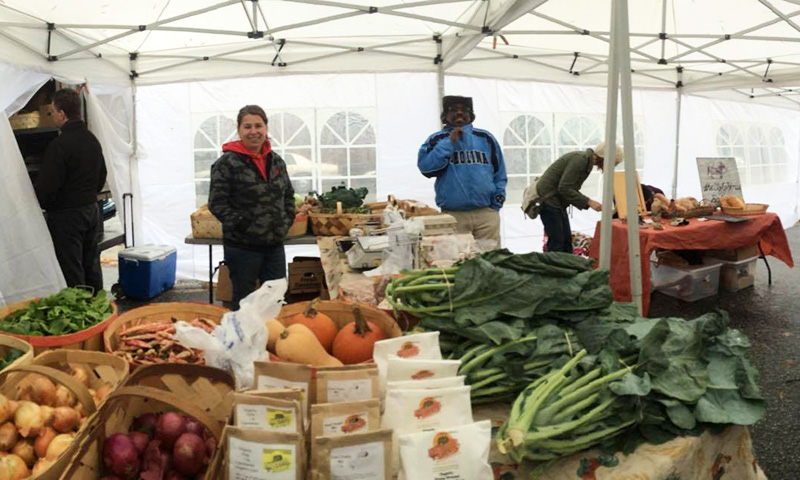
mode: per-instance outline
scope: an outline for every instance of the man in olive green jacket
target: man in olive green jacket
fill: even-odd
[[[590,149],[568,153],[562,156],[551,165],[539,179],[536,186],[538,194],[543,200],[540,216],[548,239],[547,246],[547,252],[561,252],[572,253],[572,234],[567,209],[568,205],[572,205],[582,210],[590,208],[596,211],[601,211],[603,205],[581,193],[580,189],[594,167],[602,171],[605,152],[605,142],[598,145],[594,150]],[[616,166],[622,161],[623,153],[621,148],[617,146],[614,158]]]

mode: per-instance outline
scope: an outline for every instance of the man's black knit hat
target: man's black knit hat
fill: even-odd
[[[475,120],[475,114],[473,108],[473,102],[471,97],[457,96],[444,96],[442,100],[442,106],[443,108],[441,116],[442,122],[446,124],[446,115],[450,107],[457,104],[461,104],[465,106],[470,113],[471,117],[470,123]]]

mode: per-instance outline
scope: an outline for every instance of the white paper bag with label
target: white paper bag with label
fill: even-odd
[[[493,472],[488,461],[491,438],[491,422],[487,420],[456,427],[403,435],[399,437],[401,462],[402,466],[401,477],[410,480],[424,479],[437,480],[455,479],[464,480],[484,480],[493,478]]]
[[[469,386],[434,389],[404,390],[394,390],[387,393],[385,412],[381,419],[381,427],[393,429],[394,433],[393,442],[393,465],[394,471],[399,470],[399,450],[397,446],[397,440],[399,435],[435,429],[449,428],[474,422],[473,421]]]
[[[441,351],[439,345],[439,332],[437,331],[409,335],[385,340],[378,341],[374,344],[373,355],[373,359],[378,369],[379,375],[379,384],[381,399],[385,396],[387,365],[388,357],[392,355],[402,358],[411,359],[425,359],[442,360]]]
[[[441,360],[419,359],[405,359],[391,355],[387,360],[387,382],[399,381],[426,380],[451,377],[455,377],[461,364],[460,360]]]

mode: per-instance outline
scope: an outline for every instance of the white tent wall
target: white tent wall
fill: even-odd
[[[743,186],[743,195],[748,202],[770,204],[770,211],[778,213],[783,224],[787,228],[798,221],[798,160],[800,153],[800,113],[793,110],[702,98],[694,96],[685,96],[683,100],[681,125],[678,194],[700,196],[700,188],[696,157],[726,157],[724,146],[731,145],[737,157],[742,160],[738,166],[740,178]]]
[[[120,221],[126,226],[129,244],[138,235],[141,239],[142,231],[141,199],[135,194],[131,200],[124,200],[123,194],[139,192],[136,164],[134,158],[133,127],[133,105],[132,88],[128,86],[113,86],[91,85],[86,92],[88,128],[95,134],[102,146],[108,172],[107,179]],[[134,213],[131,218],[131,208]]]
[[[0,92],[0,169],[3,173],[0,177],[0,231],[0,306],[36,296],[48,295],[61,289],[66,285],[56,259],[50,235],[36,197],[7,116],[21,109],[50,76],[45,74],[23,70],[4,64],[0,64],[0,84],[3,88]]]
[[[382,199],[392,192],[403,198],[414,198],[433,204],[433,182],[422,177],[416,167],[417,150],[428,135],[438,130],[439,102],[436,97],[436,78],[434,74],[394,74],[360,74],[269,77],[139,87],[137,97],[137,129],[144,231],[143,242],[175,245],[178,249],[178,274],[182,277],[204,279],[208,274],[208,248],[184,245],[184,238],[191,230],[189,216],[196,209],[194,156],[196,136],[204,121],[219,115],[235,120],[238,109],[247,104],[261,105],[271,115],[287,113],[302,119],[312,132],[313,149],[318,151],[317,139],[326,120],[340,111],[352,111],[364,116],[375,129],[377,164],[375,175],[375,198]],[[319,255],[316,247],[291,246],[287,248],[287,261],[298,255]],[[221,248],[214,248],[214,265],[223,258]],[[237,139],[235,135],[220,139],[220,143]],[[276,128],[274,119],[270,126]]]
[[[330,113],[347,110],[360,112],[375,123],[377,160],[376,183],[378,200],[391,193],[400,198],[414,198],[433,204],[433,181],[420,176],[416,167],[417,150],[426,137],[439,128],[439,102],[434,74],[402,73],[394,74],[358,74],[270,77],[139,87],[138,124],[145,234],[146,243],[166,243],[179,247],[179,273],[182,277],[207,278],[208,248],[187,246],[182,241],[190,230],[189,215],[196,209],[195,192],[194,141],[202,122],[220,113],[232,119],[240,107],[251,102],[264,106],[270,116],[284,111],[305,119],[313,133],[315,155],[319,155],[319,133]],[[533,82],[495,80],[462,76],[446,76],[445,94],[473,96],[477,118],[474,125],[492,132],[504,148],[507,166],[511,161],[513,147],[505,137],[515,117],[532,116],[549,122],[548,162],[567,149],[592,147],[604,138],[605,88]],[[719,156],[716,140],[718,122],[729,120],[780,127],[785,144],[787,181],[777,188],[745,184],[745,193],[751,200],[769,202],[787,226],[797,221],[797,175],[800,113],[784,109],[684,96],[678,186],[679,195],[701,196],[695,158],[699,156]],[[673,179],[677,92],[670,91],[634,90],[634,117],[639,131],[637,144],[642,182],[662,189],[669,195]],[[516,253],[542,249],[543,229],[540,220],[525,220],[519,208],[521,190],[530,178],[517,176],[510,184],[506,207],[501,211],[503,245]],[[593,236],[599,213],[574,209],[572,213],[573,229]],[[599,201],[602,184],[597,173],[588,181],[584,192]],[[317,255],[316,247],[287,247],[287,261],[296,255]],[[567,130],[567,123],[584,122],[581,133]],[[221,248],[215,248],[214,264],[223,258]]]
[[[459,76],[448,76],[446,86],[447,93],[475,96],[476,126],[489,130],[504,147],[507,168],[511,174],[506,205],[501,212],[503,246],[515,252],[542,251],[544,230],[540,220],[526,220],[520,209],[521,191],[528,183],[530,176],[518,176],[515,185],[513,161],[506,136],[513,129],[510,123],[519,116],[532,116],[544,122],[546,130],[541,144],[532,138],[527,138],[527,147],[543,148],[550,163],[567,148],[566,142],[576,141],[583,147],[592,148],[604,138],[604,119],[606,107],[606,89],[598,87],[584,87],[535,82],[496,80]],[[643,140],[640,151],[645,152],[642,182],[654,185],[668,191],[671,184],[674,151],[676,94],[672,92],[638,90],[633,92],[634,112]],[[601,214],[593,211],[572,209],[571,222],[573,230],[593,236]],[[602,184],[600,175],[594,173],[583,192],[600,202]],[[583,139],[565,131],[567,122],[585,118],[592,131],[582,131]]]

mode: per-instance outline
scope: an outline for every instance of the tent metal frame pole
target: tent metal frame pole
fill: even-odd
[[[537,11],[531,11],[530,14],[557,24],[571,29],[580,33],[605,42],[610,43],[610,39],[603,35],[573,25]],[[633,52],[642,57],[655,62],[659,60],[653,56],[641,51],[629,47],[629,51]]]
[[[782,18],[776,18],[748,28],[729,35],[717,36],[717,39],[711,42],[695,47],[689,46],[690,49],[668,59],[666,61],[671,62],[695,52],[702,51],[707,48],[732,38],[740,38],[748,33],[762,29],[768,26],[773,25],[782,21]],[[796,11],[785,15],[790,18],[795,16],[800,15],[800,11]],[[674,36],[669,38],[674,41]]]
[[[246,5],[245,0],[240,0],[242,7],[250,25],[253,32],[257,31],[257,29],[254,23],[253,24],[253,19],[251,18]]]
[[[682,92],[680,88],[676,88],[677,95],[676,104],[676,122],[675,145],[674,165],[672,186],[671,193],[671,198],[677,198],[677,192],[679,168],[680,133],[681,118]]]
[[[628,244],[631,290],[632,300],[637,306],[639,313],[643,314],[640,242],[639,237],[638,192],[640,185],[636,182],[636,157],[634,137],[632,90],[628,28],[628,0],[613,0],[617,2],[616,31],[618,32],[617,51],[619,55],[620,88],[623,128],[623,141],[625,149],[624,163],[625,167],[625,181],[628,218],[627,226],[628,232]]]
[[[438,61],[437,66],[437,91],[438,95],[436,101],[436,107],[435,112],[437,112],[437,117],[436,121],[438,125],[441,123],[441,119],[438,115],[438,113],[443,106],[442,102],[445,92],[445,73],[443,53],[443,47],[441,37],[437,36],[436,42],[437,56]]]
[[[800,32],[800,27],[782,12],[766,0],[759,0],[759,2],[769,9],[774,14],[793,28],[799,32]]]
[[[47,60],[48,57],[46,53],[40,51],[24,42],[13,37],[1,31],[0,32],[0,36],[1,36],[36,55],[41,57]]]
[[[148,25],[143,26],[145,30],[152,29],[159,26],[212,11],[237,3],[241,0],[228,0],[221,3],[173,17],[161,20]],[[144,30],[140,26],[136,29],[124,32],[79,48],[67,52],[56,56],[59,58],[64,58],[113,41],[133,34]]]
[[[665,59],[666,39],[666,24],[667,4],[667,0],[662,0],[662,16],[661,29],[660,33],[662,34],[663,38],[661,38],[661,59]]]
[[[276,27],[272,29],[269,29],[264,32],[264,36],[270,36],[282,31],[284,31],[316,25],[329,22],[368,14],[368,12],[362,11],[352,11],[332,16],[293,24],[284,26]]]
[[[611,34],[609,48],[609,73],[607,81],[607,100],[605,137],[606,149],[603,166],[603,189],[600,232],[600,248],[599,269],[610,269],[612,233],[612,219],[614,164],[614,153],[616,149],[617,112],[619,89],[619,68],[617,43],[620,41],[617,34]],[[616,15],[617,5],[616,1],[612,1],[611,8],[611,17],[612,27]]]

